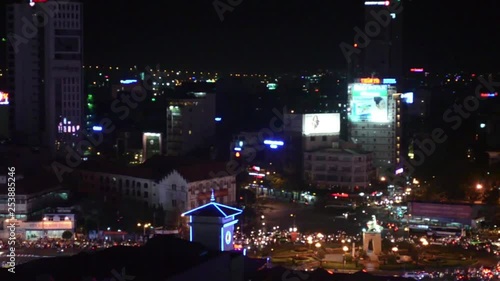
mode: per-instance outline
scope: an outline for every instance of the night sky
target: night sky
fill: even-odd
[[[206,71],[212,70],[257,72],[292,71],[323,68],[345,69],[345,62],[338,44],[343,41],[351,43],[354,37],[353,26],[364,27],[363,0],[288,0],[284,1],[244,0],[230,12],[226,12],[222,23],[213,6],[213,0],[171,1],[90,0],[85,2],[85,64],[115,65],[119,66],[160,64],[165,67]],[[496,70],[500,59],[497,50],[500,35],[499,4],[494,0],[470,1],[435,1],[421,0],[404,2],[404,54],[406,67],[424,67],[432,71],[464,69],[478,71]]]

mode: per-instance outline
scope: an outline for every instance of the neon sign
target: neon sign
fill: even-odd
[[[331,196],[344,198],[348,198],[349,196],[348,194],[344,193],[335,193],[331,194]]]
[[[424,69],[422,68],[411,68],[410,71],[413,72],[424,72]]]
[[[9,105],[9,94],[5,92],[0,91],[0,105]]]
[[[480,93],[480,97],[483,98],[487,98],[494,97],[498,96],[498,93],[496,92],[492,93]]]
[[[366,1],[365,4],[367,6],[388,6],[390,5],[390,1]]]
[[[392,78],[384,78],[382,84],[395,84],[397,83],[396,79]]]
[[[379,78],[361,78],[360,81],[362,84],[380,84],[380,82],[381,82]]]
[[[128,79],[126,80],[120,80],[120,83],[125,85],[137,83],[138,81],[134,79]]]

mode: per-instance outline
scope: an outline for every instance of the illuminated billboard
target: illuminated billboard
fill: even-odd
[[[9,105],[9,94],[5,92],[0,91],[0,105]]]
[[[353,84],[350,86],[351,104],[350,120],[354,122],[366,121],[371,122],[388,122],[388,86],[386,85]]]
[[[303,114],[303,122],[302,131],[303,135],[325,135],[338,134],[340,131],[340,113],[320,113],[318,114]]]
[[[162,138],[160,133],[143,133],[143,161],[145,161],[155,155],[161,155],[162,153]]]

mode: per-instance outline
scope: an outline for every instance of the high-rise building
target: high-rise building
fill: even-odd
[[[64,145],[75,145],[80,136],[80,130],[83,121],[82,72],[83,46],[83,7],[79,1],[48,1],[25,2],[8,5],[7,10],[7,38],[9,42],[7,49],[8,57],[8,90],[11,95],[11,126],[15,140],[32,146],[45,147],[54,153],[58,150],[64,151]]]
[[[184,155],[205,146],[213,145],[215,134],[215,94],[203,92],[193,92],[185,94],[186,96],[168,100],[167,114],[166,145],[166,153],[170,156],[175,156]]]
[[[403,9],[401,0],[392,0],[390,1],[365,1],[365,32],[369,39],[369,43],[362,49],[363,59],[363,70],[365,76],[369,76],[374,74],[379,77],[401,78],[402,74],[402,31]]]
[[[373,164],[381,175],[393,171],[401,161],[400,157],[401,141],[401,94],[397,93],[395,87],[390,85],[378,84],[376,82],[380,83],[380,79],[371,79],[371,81],[365,81],[362,79],[358,82],[366,82],[350,84],[348,90],[348,98],[350,103],[349,110],[349,118],[348,129],[349,141],[359,144],[364,150],[373,152]]]

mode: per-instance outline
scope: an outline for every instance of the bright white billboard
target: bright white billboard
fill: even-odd
[[[303,114],[303,122],[302,131],[303,135],[326,135],[339,134],[340,130],[340,113],[320,113],[318,114]]]
[[[387,85],[356,84],[352,84],[350,87],[351,104],[350,113],[350,120],[354,122],[366,121],[369,122],[388,122],[388,89]]]

